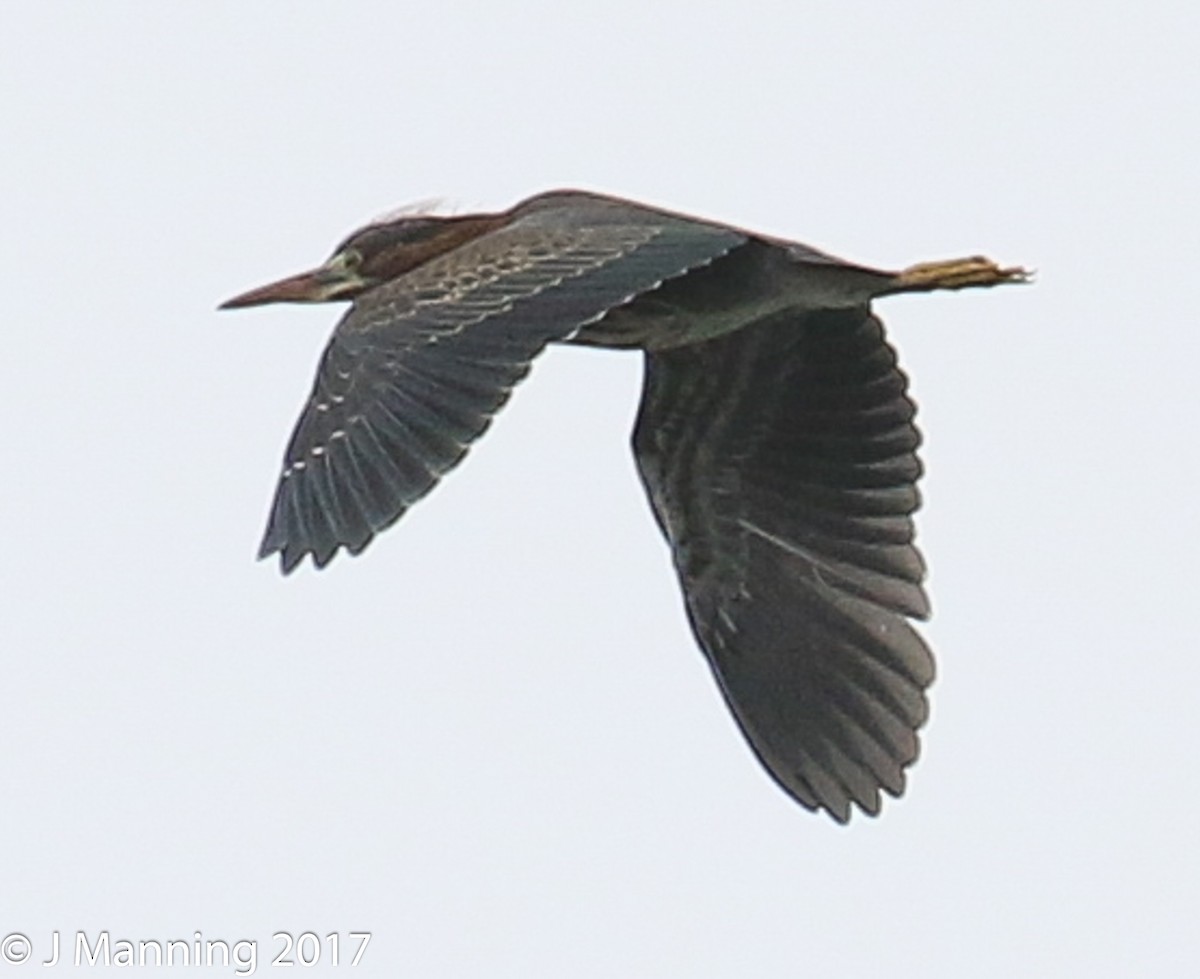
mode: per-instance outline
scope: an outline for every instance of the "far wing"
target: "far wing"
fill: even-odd
[[[896,796],[903,791],[905,767],[918,755],[917,731],[927,716],[925,689],[933,679],[933,658],[907,619],[928,615],[921,559],[912,542],[919,467],[913,406],[880,323],[865,308],[776,317],[715,340],[647,355],[646,385],[635,434],[635,453],[654,511],[672,547],[692,626],[741,729],[772,776],[805,807],[827,809],[838,821],[848,820],[852,801],[871,814],[879,810],[881,787]]]
[[[719,256],[745,239],[726,229],[667,219],[562,227],[551,224],[545,211],[486,235],[360,297],[339,324],[321,362],[313,390],[291,438],[259,557],[279,551],[285,573],[310,552],[317,567],[327,564],[340,545],[355,554],[429,490],[463,456],[548,342],[564,339],[630,297]]]

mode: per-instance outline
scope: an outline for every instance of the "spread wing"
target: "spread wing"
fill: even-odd
[[[340,545],[355,554],[436,484],[463,456],[548,342],[566,339],[611,308],[667,279],[709,262],[745,240],[727,229],[640,212],[623,222],[603,210],[594,221],[558,227],[546,207],[467,244],[359,297],[338,326],[322,358],[314,388],[291,438],[259,557],[280,551],[283,570],[290,571],[310,552],[318,568],[329,561]]]
[[[866,308],[779,316],[709,342],[647,354],[645,391],[633,441],[639,468],[658,521],[672,546],[691,624],[741,729],[772,776],[806,808],[825,808],[838,821],[848,820],[852,802],[873,815],[880,807],[880,787],[897,796],[904,787],[904,769],[918,754],[917,730],[928,715],[925,690],[934,676],[930,651],[906,620],[929,614],[911,514],[919,506],[916,413],[881,325]]]

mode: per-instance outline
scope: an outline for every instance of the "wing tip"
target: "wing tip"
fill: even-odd
[[[833,787],[818,792],[811,782],[796,773],[804,788],[799,792],[797,786],[777,777],[775,771],[767,770],[784,789],[787,795],[808,811],[825,814],[840,826],[849,825],[857,813],[860,817],[878,818],[884,810],[885,796],[897,801],[903,796],[906,786],[906,773],[902,765],[897,782],[891,785],[879,778],[867,793],[853,792],[830,773],[822,773],[833,782]]]
[[[357,555],[366,546],[365,542],[360,546],[355,548],[348,544],[338,543],[326,552],[322,553],[312,546],[287,543],[271,543],[263,542],[256,555],[256,560],[263,561],[278,553],[281,573],[285,576],[292,574],[304,561],[305,556],[310,556],[315,570],[326,568],[343,548],[350,556]]]
[[[307,550],[297,550],[282,542],[273,541],[269,537],[261,543],[256,555],[256,560],[261,561],[267,560],[277,553],[279,554],[279,563],[281,573],[286,576],[291,574],[299,564]]]
[[[344,540],[336,542],[327,552],[321,552],[311,544],[278,539],[269,531],[256,552],[256,560],[261,561],[269,559],[278,553],[281,574],[288,576],[303,563],[305,556],[310,556],[315,570],[321,570],[330,564],[340,551],[344,550],[347,555],[352,557],[360,555],[375,537],[373,532],[364,538],[348,541]]]

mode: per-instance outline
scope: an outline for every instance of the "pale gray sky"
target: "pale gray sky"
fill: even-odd
[[[1193,3],[605,3],[549,15],[536,3],[9,3],[0,19],[0,268],[5,269],[0,599],[0,769],[4,774],[0,933],[25,932],[45,959],[50,935],[258,940],[258,975],[268,971],[275,931],[330,933],[373,932],[363,963],[335,974],[441,977],[1120,976],[1183,974],[1200,956],[1197,598],[1197,297],[1200,84]],[[919,400],[928,475],[919,527],[936,613],[926,632],[940,661],[931,719],[906,799],[844,829],[800,809],[772,784],[743,745],[697,650],[626,444],[640,382],[637,356],[551,350],[463,467],[361,557],[286,578],[253,560],[284,444],[338,310],[327,307],[214,312],[233,293],[314,264],[363,220],[410,200],[442,194],[462,208],[497,207],[557,185],[611,191],[782,235],[883,267],[977,252],[1039,269],[1035,287],[893,300],[880,305]]]

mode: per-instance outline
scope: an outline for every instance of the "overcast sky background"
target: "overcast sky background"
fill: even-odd
[[[257,939],[261,975],[280,946],[272,932],[373,932],[359,975],[446,977],[1182,975],[1200,957],[1200,851],[1197,435],[1200,75],[1194,3],[838,3],[603,3],[551,15],[534,3],[6,3],[0,20],[0,267],[3,271],[0,689],[0,933],[27,932],[40,962],[53,929],[136,939]],[[688,632],[670,561],[637,482],[627,442],[641,380],[637,355],[551,350],[461,469],[360,557],[285,578],[254,557],[286,440],[339,308],[276,307],[236,314],[214,311],[230,295],[320,262],[349,231],[394,205],[441,194],[460,209],[495,208],[560,185],[614,192],[796,239],[882,267],[978,252],[1038,269],[1036,286],[890,300],[880,306],[919,403],[927,473],[919,541],[930,565],[939,681],[907,798],[845,828],[800,809],[773,785],[744,745]]]

